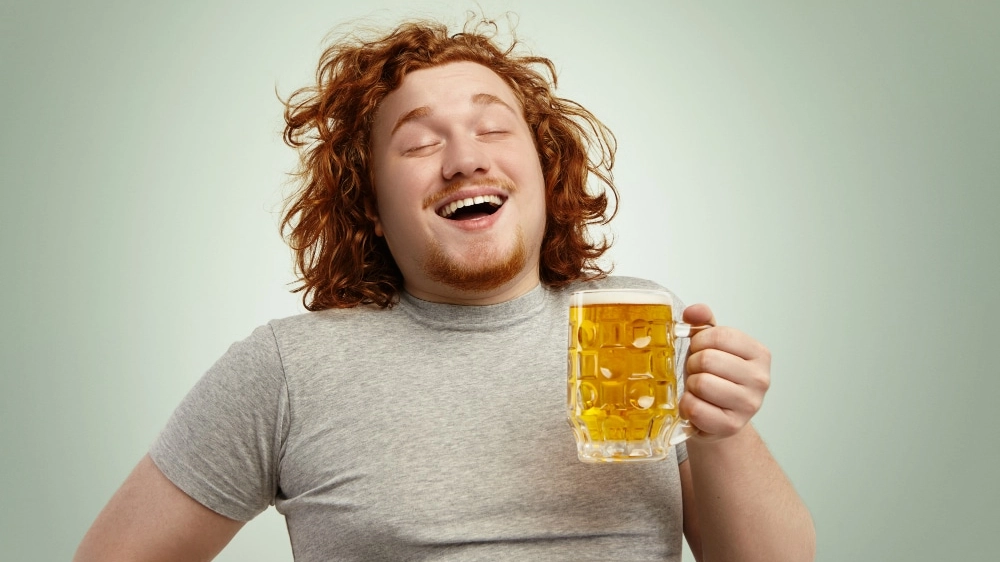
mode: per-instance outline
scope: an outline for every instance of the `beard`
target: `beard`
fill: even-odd
[[[462,262],[446,255],[438,244],[431,248],[423,269],[430,279],[461,291],[470,292],[485,292],[498,288],[512,280],[523,271],[527,260],[527,251],[525,246],[523,232],[518,228],[513,246],[503,255],[499,255],[491,245],[485,242],[473,245],[468,254],[475,256],[474,260]]]

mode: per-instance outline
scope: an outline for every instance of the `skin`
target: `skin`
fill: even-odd
[[[403,275],[405,289],[417,298],[437,302],[478,305],[500,303],[525,293],[539,284],[539,256],[545,222],[544,180],[533,138],[515,94],[497,74],[473,62],[457,62],[411,72],[398,89],[387,96],[376,113],[372,134],[372,153],[378,208],[375,233],[383,235]],[[459,288],[428,271],[428,264],[438,258],[464,271],[490,270],[519,252],[524,256],[506,270],[506,279],[496,287]],[[493,214],[472,220],[456,221],[438,216],[438,208],[454,199],[487,194],[505,197],[505,203]]]
[[[146,455],[100,513],[84,537],[73,558],[74,562],[134,562],[211,561],[245,524],[225,517],[205,507],[187,495],[168,480]]]
[[[506,84],[487,68],[466,61],[412,72],[377,111],[373,133],[373,153],[378,201],[377,234],[384,236],[403,273],[406,291],[424,300],[469,305],[491,304],[515,298],[537,286],[539,253],[545,221],[544,186],[538,156],[520,106]],[[687,444],[690,459],[679,466],[683,495],[684,533],[698,562],[744,561],[776,562],[814,560],[815,534],[810,514],[750,423],[762,404],[770,382],[770,353],[763,345],[737,329],[719,326],[701,331],[691,339],[685,391],[679,409],[699,431]],[[205,508],[177,488],[145,457],[95,520],[74,557],[76,562],[107,561],[211,560],[244,525]],[[440,217],[436,209],[456,198],[485,194],[503,196],[504,204],[496,213],[460,223]],[[506,271],[494,286],[461,286],[440,277],[432,263],[442,261],[458,272]],[[715,324],[714,314],[706,305],[693,305],[684,311],[684,320],[694,325]]]
[[[682,484],[685,535],[697,561],[809,561],[815,558],[815,531],[811,515],[749,421],[759,411],[770,383],[770,351],[759,342],[735,328],[718,326],[700,332],[692,337],[686,367],[685,391],[679,404],[680,411],[699,431],[686,443],[690,459],[679,466]],[[700,304],[686,308],[683,315],[685,321],[694,325],[717,324],[708,305]]]

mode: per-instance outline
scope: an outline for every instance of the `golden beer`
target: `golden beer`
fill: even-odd
[[[679,422],[674,327],[672,304],[669,293],[650,291],[609,290],[574,293],[570,308],[568,400],[569,417],[576,436],[579,457],[585,461],[655,460],[667,457],[672,434]]]

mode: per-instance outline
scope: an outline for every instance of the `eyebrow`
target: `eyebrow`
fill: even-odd
[[[486,93],[481,93],[473,95],[472,99],[473,103],[477,105],[494,105],[492,104],[500,105],[512,112],[518,114],[511,106],[495,95]]]
[[[429,106],[421,106],[409,111],[398,119],[390,132],[390,136],[396,132],[401,126],[409,122],[429,116],[432,112]],[[486,93],[479,93],[472,96],[472,104],[485,106],[490,105],[499,105],[517,115],[517,112],[507,103],[495,95]]]
[[[425,106],[421,106],[408,112],[399,118],[394,125],[390,133],[390,136],[394,134],[401,126],[407,123],[430,115],[431,111],[429,107]]]

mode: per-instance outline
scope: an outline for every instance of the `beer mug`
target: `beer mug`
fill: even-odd
[[[683,364],[680,341],[710,326],[693,326],[679,321],[680,311],[674,311],[671,294],[663,291],[636,289],[603,289],[573,292],[570,296],[568,362],[568,416],[575,435],[579,459],[585,462],[659,461],[668,455],[670,447],[687,439],[697,430],[679,415],[678,366]]]

